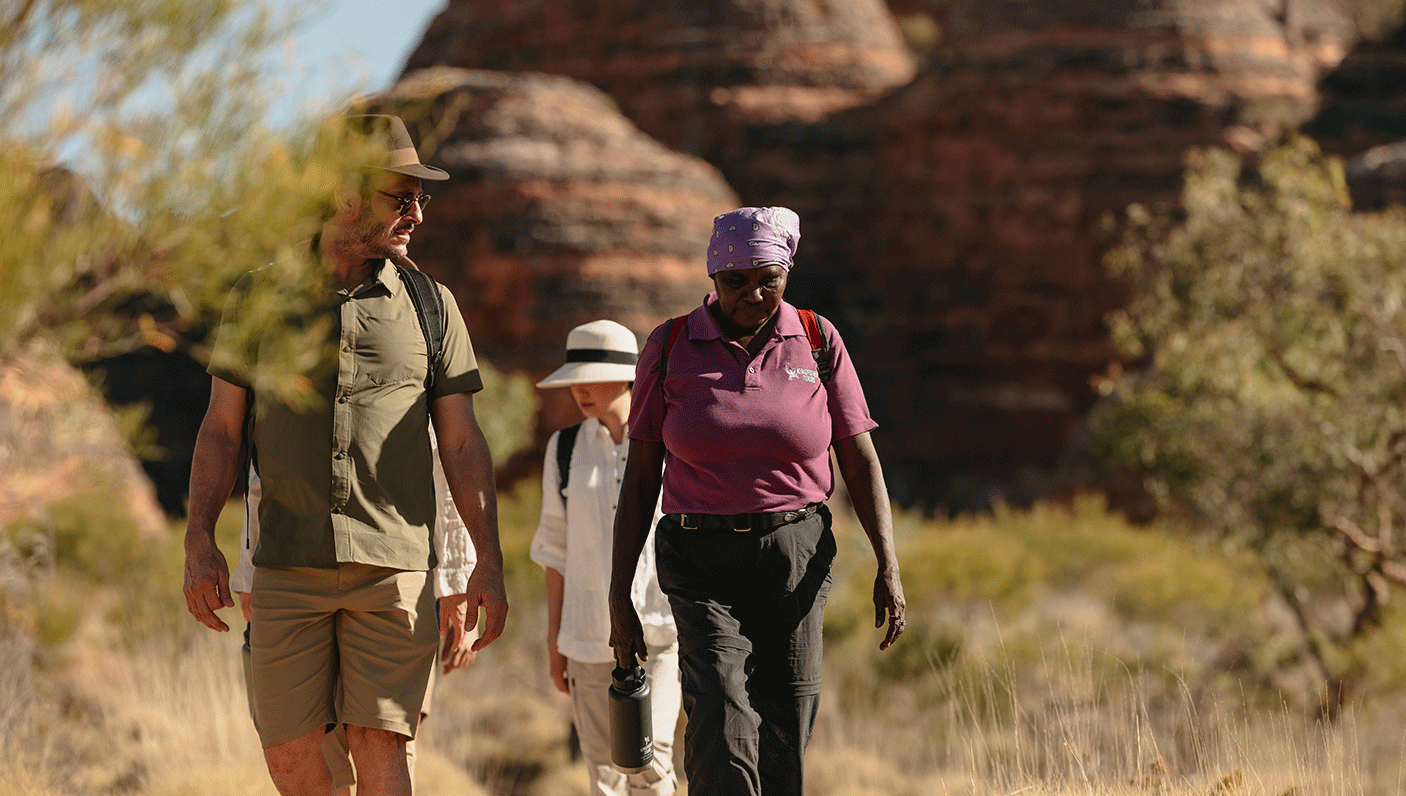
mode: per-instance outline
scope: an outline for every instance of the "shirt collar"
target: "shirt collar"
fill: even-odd
[[[392,296],[396,296],[404,290],[402,280],[398,278],[394,272],[395,266],[390,259],[382,259],[379,267],[374,268],[368,279],[350,291],[347,295],[354,296],[366,295],[378,289],[383,289]]]
[[[588,417],[583,420],[581,427],[582,432],[586,434],[594,434],[602,437],[612,444],[615,444],[610,435],[609,429],[595,417]],[[629,438],[628,433],[629,427],[627,422],[624,431],[624,441],[627,442]]]

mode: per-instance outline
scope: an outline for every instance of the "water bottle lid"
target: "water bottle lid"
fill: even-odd
[[[637,665],[628,669],[617,665],[612,672],[612,679],[616,688],[624,692],[635,691],[642,687],[646,678],[644,668]]]

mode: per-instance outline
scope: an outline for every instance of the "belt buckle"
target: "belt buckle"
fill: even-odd
[[[732,530],[739,533],[746,533],[752,531],[753,515],[749,514],[740,514],[738,515],[733,515]],[[737,522],[737,518],[746,518],[747,524],[745,527],[738,527]]]
[[[685,513],[680,515],[680,527],[687,530],[697,530],[699,527],[696,514],[691,514]],[[690,525],[689,520],[690,517],[694,518],[694,524]]]

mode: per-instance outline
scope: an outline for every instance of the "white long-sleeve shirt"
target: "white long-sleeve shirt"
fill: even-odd
[[[434,548],[438,562],[433,574],[434,589],[436,598],[464,593],[470,576],[476,564],[476,553],[466,528],[453,502],[439,456],[435,434],[430,434],[437,508],[433,537]],[[253,573],[252,554],[258,543],[259,531],[258,507],[261,496],[261,482],[251,466],[240,550],[240,559],[230,581],[231,592],[251,592]]]
[[[543,567],[558,570],[564,577],[563,607],[556,649],[567,658],[585,663],[605,663],[615,659],[609,643],[610,624],[608,602],[614,518],[627,457],[628,441],[615,445],[607,428],[593,417],[582,422],[572,452],[566,500],[562,499],[557,461],[558,431],[549,439],[545,456],[541,518],[531,546],[530,558]],[[632,597],[642,624],[647,645],[664,647],[675,642],[677,635],[671,609],[658,584],[652,547],[654,534],[651,529],[632,584]],[[653,527],[661,515],[656,503]]]

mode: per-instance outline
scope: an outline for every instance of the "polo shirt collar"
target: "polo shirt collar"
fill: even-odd
[[[701,306],[687,316],[685,324],[685,330],[690,340],[725,339],[726,336],[707,307],[717,301],[717,294],[714,290],[706,296]],[[785,337],[804,336],[806,333],[795,308],[783,299],[778,310],[780,316],[772,331],[772,337]]]
[[[806,332],[799,318],[796,308],[783,300],[779,311],[780,315],[774,328],[774,333],[779,336],[786,337],[804,336]]]

